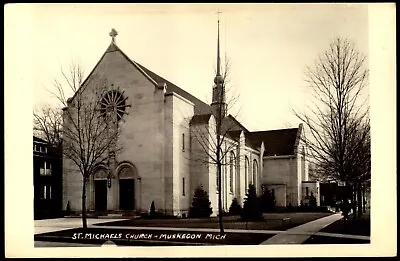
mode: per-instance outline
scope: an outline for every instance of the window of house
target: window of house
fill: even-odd
[[[182,195],[185,196],[185,179],[183,176],[182,181]]]
[[[306,187],[306,195],[308,198],[309,194],[309,189],[310,188]]]
[[[253,163],[253,172],[252,183],[255,187],[256,185],[257,176],[258,168],[257,161],[254,158]]]
[[[182,151],[185,151],[185,135],[186,134],[182,133]]]
[[[41,163],[40,174],[42,176],[51,176],[52,174],[52,168],[51,163],[49,163],[45,161],[43,161],[42,165]]]
[[[50,200],[51,198],[51,185],[43,185],[42,183],[40,191],[40,199]]]
[[[245,187],[246,193],[248,188],[249,182],[249,175],[248,177],[249,169],[249,160],[247,156],[245,158]]]
[[[230,163],[229,161],[230,169],[230,175],[229,182],[230,188],[230,192],[233,193],[234,187],[233,189],[234,183],[234,178],[235,162],[235,156],[233,152],[231,152],[230,155]]]

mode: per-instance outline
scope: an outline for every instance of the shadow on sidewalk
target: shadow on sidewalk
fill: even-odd
[[[341,219],[324,228],[320,232],[343,234],[353,235],[370,236],[370,228],[371,226],[370,221],[370,217],[369,213],[368,213],[359,218],[354,221],[351,215],[348,220]],[[319,236],[313,235],[303,243],[306,244],[369,244],[370,240],[347,239],[345,238],[336,238],[325,236]]]

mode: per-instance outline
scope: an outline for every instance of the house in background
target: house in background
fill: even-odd
[[[61,216],[62,204],[62,156],[60,151],[44,140],[37,137],[33,137],[33,166],[34,200],[34,219],[53,218]]]

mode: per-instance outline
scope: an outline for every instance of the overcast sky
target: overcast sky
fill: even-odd
[[[33,57],[34,79],[34,106],[55,101],[46,89],[52,89],[52,79],[61,77],[60,67],[66,68],[72,59],[79,59],[87,75],[93,68],[105,51],[111,40],[109,33],[112,27],[118,31],[117,44],[130,58],[138,62],[204,101],[210,103],[212,86],[216,61],[216,48],[218,9],[220,13],[220,37],[222,60],[226,55],[230,61],[230,86],[232,95],[239,97],[232,112],[249,130],[256,130],[297,127],[299,122],[293,115],[292,108],[301,109],[305,99],[304,69],[306,65],[311,65],[316,57],[328,47],[333,38],[337,36],[346,37],[355,43],[358,50],[368,55],[368,9],[366,5],[274,5],[270,4],[248,5],[237,4],[229,5],[130,5],[32,5],[31,18]]]

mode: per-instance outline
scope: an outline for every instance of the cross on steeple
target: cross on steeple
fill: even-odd
[[[118,32],[113,28],[109,34],[112,38],[112,43],[115,43],[115,38],[118,34]]]

